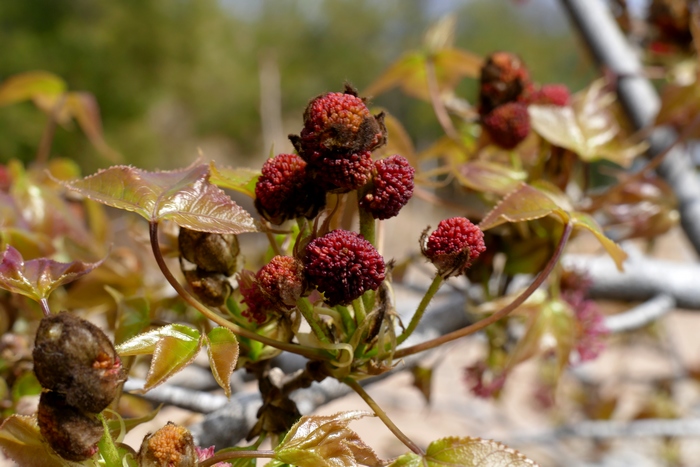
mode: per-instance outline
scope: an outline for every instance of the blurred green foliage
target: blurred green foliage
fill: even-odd
[[[216,157],[232,164],[251,165],[250,158],[263,158],[270,152],[269,142],[262,139],[260,109],[260,63],[275,63],[279,70],[281,93],[279,102],[284,132],[297,132],[301,126],[301,114],[309,98],[326,91],[341,89],[346,80],[363,89],[405,51],[420,47],[424,30],[439,15],[453,11],[457,18],[457,46],[483,55],[500,49],[518,52],[528,64],[536,81],[566,83],[576,91],[591,79],[591,71],[556,1],[531,1],[521,5],[509,0],[438,1],[434,0],[138,0],[27,0],[0,2],[0,80],[23,71],[43,69],[65,78],[71,90],[92,91],[100,104],[107,143],[124,155],[125,161],[146,168],[166,168],[188,163],[201,146],[207,157]],[[47,117],[28,103],[0,109],[0,161],[33,158]],[[429,106],[394,91],[378,97],[374,103],[386,108],[404,123],[419,147],[441,133]],[[67,131],[58,129],[52,153],[74,158],[88,171],[108,165],[79,130]],[[473,102],[476,86],[467,82],[458,89]],[[292,149],[278,146],[275,151]]]

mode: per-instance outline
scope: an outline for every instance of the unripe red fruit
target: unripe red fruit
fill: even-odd
[[[306,282],[303,264],[298,259],[288,256],[281,256],[279,255],[272,258],[269,263],[259,270],[256,275],[256,279],[259,286],[264,295],[273,303],[282,308],[290,308],[294,306],[299,298],[306,292]]]
[[[77,462],[85,460],[95,455],[98,449],[97,444],[104,432],[102,424],[95,415],[84,412],[67,404],[64,395],[51,391],[41,393],[37,416],[37,420],[41,434],[55,452],[64,459]]]
[[[549,84],[541,86],[541,88],[535,91],[529,96],[528,101],[529,104],[541,105],[568,106],[570,99],[570,93],[567,86],[560,84]]]
[[[394,155],[374,162],[375,172],[370,189],[360,201],[361,207],[366,210],[376,219],[386,219],[396,216],[409,200],[413,194],[415,169],[410,164],[406,158],[398,155]]]
[[[513,149],[527,137],[530,131],[530,119],[526,105],[518,102],[512,102],[500,106],[496,108],[490,113],[483,117],[482,122],[483,127],[490,137],[492,142],[498,146],[505,149]]]
[[[325,300],[331,307],[340,304],[346,305],[362,295],[368,290],[376,290],[385,278],[385,267],[384,260],[371,243],[358,234],[353,232],[342,230],[334,230],[323,236],[315,239],[307,245],[303,260],[308,280],[311,285],[315,286],[324,294]]]
[[[198,267],[205,271],[222,274],[229,276],[236,272],[238,264],[238,256],[240,251],[236,235],[230,234],[219,234],[196,231],[182,227],[180,230],[178,238],[179,248],[181,256]]]
[[[261,175],[255,187],[255,207],[262,216],[274,224],[280,224],[287,220],[299,217],[314,218],[325,205],[325,191],[312,180],[307,172],[307,163],[299,156],[292,154],[281,154],[271,159],[268,159],[263,166]]]
[[[497,107],[509,102],[517,101],[530,84],[529,73],[523,62],[515,55],[507,52],[496,52],[489,56],[481,70],[480,82],[479,111],[481,115],[486,115]]]
[[[125,379],[121,362],[112,344],[105,334],[96,326],[67,312],[42,318],[37,331],[33,353],[34,371],[41,386],[64,395],[68,405],[87,412],[98,413],[108,406],[116,396],[119,384]]]
[[[193,467],[197,465],[198,457],[191,433],[184,427],[169,422],[165,426],[161,428],[153,434],[148,434],[144,439],[138,454],[139,467]]]
[[[446,278],[464,274],[473,261],[486,250],[483,238],[483,233],[480,228],[472,223],[468,219],[461,217],[454,217],[440,222],[436,230],[429,235],[426,244],[427,229],[421,237],[421,250],[425,257],[436,266],[439,274]]]

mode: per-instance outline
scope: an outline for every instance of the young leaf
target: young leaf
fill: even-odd
[[[461,438],[451,437],[438,440],[430,444],[425,456],[420,456],[414,453],[405,454],[394,461],[389,467],[434,467],[457,466],[482,467],[535,467],[539,465],[518,452],[498,442],[476,438]]]
[[[23,416],[13,415],[6,419],[0,428],[0,447],[5,454],[19,465],[26,467],[70,467],[84,465],[81,463],[71,462],[63,459],[53,452],[41,435],[36,420],[36,416]]]
[[[493,193],[500,195],[504,195],[509,193],[517,188],[521,182],[525,180],[526,176],[525,172],[515,170],[500,164],[482,160],[475,160],[460,165],[454,172],[458,182],[463,186],[474,190],[478,192]]]
[[[150,221],[156,222],[168,218],[181,226],[194,230],[223,234],[234,234],[257,231],[252,217],[219,188],[209,182],[210,173],[208,164],[199,164],[182,170],[150,172],[127,166],[114,166],[88,177],[70,182],[61,182],[64,186],[98,202],[117,208],[135,212]]]
[[[0,85],[0,106],[7,105],[34,98],[40,95],[61,95],[66,89],[66,83],[59,77],[51,73],[43,71],[33,71],[14,75],[4,81]]]
[[[160,384],[192,362],[201,348],[202,342],[202,337],[199,331],[188,326],[177,324],[171,324],[136,336],[120,345],[116,346],[117,353],[123,356],[154,354],[143,390],[147,391]]]
[[[569,149],[578,154],[582,160],[589,162],[601,159],[606,159],[625,167],[629,166],[634,158],[646,150],[646,143],[635,143],[625,139],[611,107],[615,100],[612,94],[605,90],[605,82],[599,79],[583,92],[576,95],[570,106],[546,106],[532,105],[528,107],[532,128],[545,139],[555,145]]]
[[[384,465],[371,448],[364,444],[357,434],[346,426],[350,422],[373,414],[361,411],[348,411],[329,416],[304,416],[292,427],[283,440],[275,449],[276,455],[276,460],[300,467],[353,467],[359,464],[370,466],[380,466]]]
[[[623,271],[623,264],[627,257],[627,254],[614,242],[605,236],[597,222],[589,215],[585,213],[576,212],[572,214],[572,220],[576,226],[586,229],[593,233],[614,261],[619,271]]]
[[[19,293],[37,301],[47,298],[52,291],[62,285],[72,282],[81,276],[90,272],[101,264],[104,260],[94,263],[85,263],[78,261],[67,263],[61,263],[45,258],[24,261],[20,252],[8,244],[0,262],[0,287],[14,293]]]
[[[541,218],[551,214],[556,214],[564,220],[564,222],[568,221],[568,216],[551,198],[541,191],[529,185],[522,183],[517,189],[504,197],[493,210],[488,213],[480,223],[479,226],[482,230],[486,230],[508,222],[519,222]]]
[[[230,379],[231,375],[235,369],[239,354],[239,347],[238,342],[235,336],[229,329],[222,327],[216,327],[210,331],[206,337],[207,343],[207,351],[213,375],[217,382],[224,390],[226,397],[231,397],[231,392]]]
[[[255,198],[255,186],[261,173],[260,171],[247,168],[216,167],[213,161],[209,164],[211,173],[210,182],[221,188],[229,189],[240,192],[252,198]]]

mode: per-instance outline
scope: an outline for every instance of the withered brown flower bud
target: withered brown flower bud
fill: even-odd
[[[64,459],[77,462],[85,460],[95,455],[98,449],[97,444],[103,434],[103,426],[94,414],[89,414],[67,404],[64,395],[51,391],[41,393],[37,416],[38,423],[41,434],[55,452]]]
[[[169,422],[164,426],[152,434],[148,434],[144,439],[138,454],[139,467],[193,467],[197,464],[198,456],[194,444],[193,437],[187,429],[181,426]]]
[[[209,306],[216,307],[223,305],[233,289],[225,275],[218,273],[208,272],[198,268],[191,270],[183,270],[185,278],[195,294],[201,302]]]
[[[37,330],[33,354],[35,374],[42,387],[63,394],[68,405],[87,412],[98,413],[108,406],[116,396],[119,384],[124,380],[122,364],[111,342],[99,327],[67,312],[42,318]]]
[[[183,258],[196,265],[201,269],[205,271],[223,274],[229,276],[236,272],[238,268],[238,256],[240,252],[238,241],[236,235],[230,234],[217,234],[197,231],[184,228],[180,228],[178,240],[180,252]]]

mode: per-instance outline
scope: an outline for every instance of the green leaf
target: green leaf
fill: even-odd
[[[522,183],[517,189],[504,197],[484,218],[478,226],[483,230],[487,230],[507,222],[521,222],[541,218],[551,214],[557,214],[564,222],[568,222],[568,214],[563,210],[547,195],[541,191],[529,185]]]
[[[115,289],[105,285],[105,290],[112,296],[117,304],[117,318],[115,328],[114,343],[118,345],[135,336],[150,324],[150,306],[148,301],[143,297],[133,297],[127,298]]]
[[[364,444],[357,434],[347,427],[350,422],[373,414],[361,411],[348,411],[329,416],[304,416],[292,427],[283,440],[275,449],[276,454],[275,459],[281,462],[285,462],[300,467],[353,467],[357,465],[380,466],[384,464],[368,446]]]
[[[33,71],[14,75],[4,81],[0,85],[0,106],[7,105],[31,99],[39,95],[59,95],[66,91],[66,83],[58,76],[48,72],[42,71]]]
[[[394,461],[389,467],[436,467],[449,466],[454,467],[458,466],[467,467],[535,467],[539,465],[518,452],[498,442],[479,438],[461,438],[451,437],[438,440],[430,444],[425,456],[421,456],[414,453],[405,454]]]
[[[150,172],[127,166],[114,166],[88,177],[70,182],[61,182],[64,186],[98,202],[117,208],[135,212],[153,223],[165,219],[172,220],[180,226],[195,230],[223,234],[234,234],[257,231],[252,217],[219,188],[209,182],[210,173],[208,164],[200,164],[182,170]]]
[[[210,331],[206,337],[207,341],[207,350],[212,373],[217,382],[224,390],[226,397],[231,397],[231,392],[230,379],[231,375],[235,369],[239,354],[239,346],[235,335],[229,329],[222,327],[216,327]]]
[[[28,396],[33,396],[41,394],[42,388],[35,375],[32,371],[28,371],[17,378],[13,383],[12,390],[13,401],[17,403],[21,397]]]
[[[615,100],[613,94],[607,91],[603,80],[597,80],[589,88],[575,96],[568,107],[532,105],[528,107],[532,128],[541,136],[552,144],[572,150],[584,161],[589,162],[601,159],[606,159],[625,167],[629,166],[634,158],[645,151],[649,145],[645,143],[636,143],[625,138],[618,123],[616,114],[611,108]]]
[[[18,250],[8,245],[0,262],[0,287],[14,293],[19,293],[37,301],[47,298],[53,290],[60,286],[71,282],[83,275],[88,273],[100,265],[103,260],[95,263],[85,263],[78,261],[67,263],[61,263],[45,258],[41,258],[25,261]]]
[[[23,467],[70,467],[84,465],[80,463],[67,461],[61,458],[50,448],[41,435],[36,420],[36,416],[23,416],[13,415],[6,419],[0,428],[0,447],[7,456]]]
[[[463,186],[479,192],[488,193],[494,193],[500,195],[504,195],[518,188],[519,184],[524,181],[527,175],[525,172],[516,170],[496,163],[482,160],[475,160],[460,165],[454,173],[459,183]]]
[[[583,228],[593,233],[614,261],[619,271],[623,271],[623,262],[627,259],[627,254],[620,248],[618,244],[606,237],[598,223],[589,215],[585,213],[576,212],[572,214],[572,221],[574,222],[575,226]]]
[[[261,173],[260,171],[247,168],[216,167],[213,161],[209,164],[211,173],[210,182],[221,188],[229,189],[240,192],[252,198],[255,198],[255,186]]]
[[[117,352],[122,356],[153,354],[152,361],[143,390],[147,391],[160,384],[192,362],[201,348],[202,342],[202,337],[199,331],[188,326],[177,324],[171,324],[136,336],[116,347]]]

